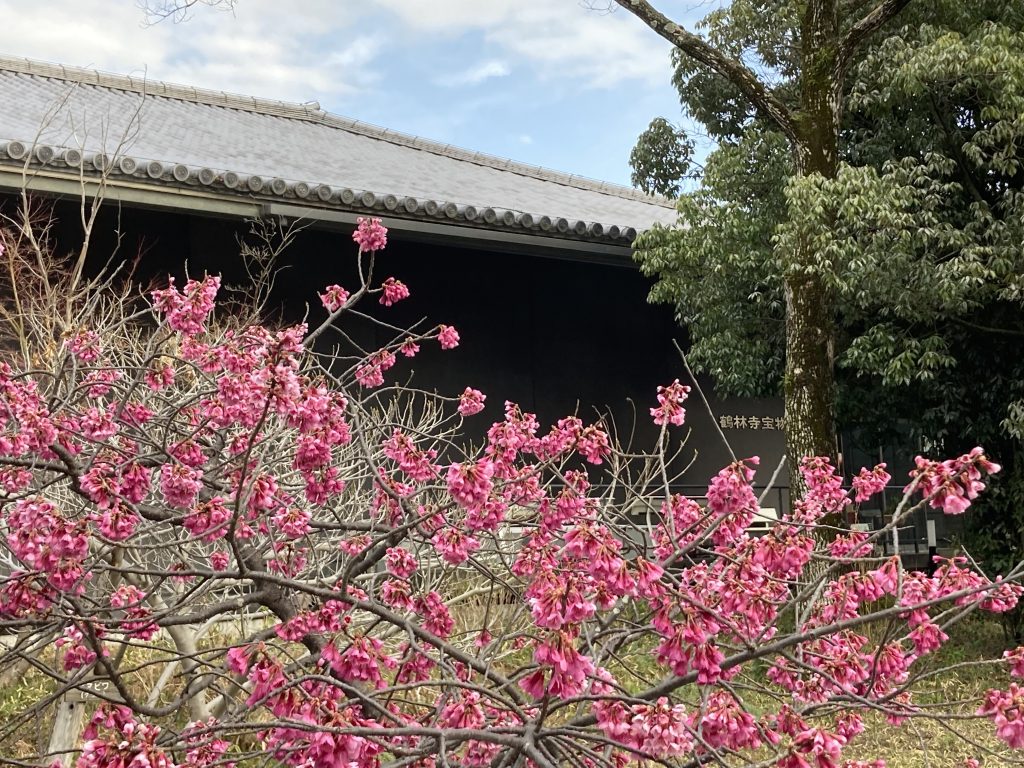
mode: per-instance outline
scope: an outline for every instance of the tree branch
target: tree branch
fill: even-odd
[[[796,124],[789,110],[768,88],[748,66],[738,59],[729,56],[712,46],[700,37],[684,29],[656,9],[646,0],[614,0],[617,4],[646,23],[650,28],[672,44],[688,57],[708,67],[734,84],[750,101],[761,115],[773,121],[794,145],[799,139]]]
[[[886,23],[897,15],[909,4],[912,0],[884,0],[851,27],[841,42],[838,50],[836,62],[837,72],[844,73],[853,56],[864,41]]]

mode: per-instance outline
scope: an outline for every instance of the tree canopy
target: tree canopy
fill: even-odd
[[[875,37],[852,68],[845,90],[836,177],[796,176],[782,133],[730,94],[729,81],[678,55],[675,80],[684,110],[719,143],[708,159],[700,188],[679,197],[680,227],[652,231],[641,238],[637,254],[643,270],[658,277],[651,300],[673,303],[692,337],[694,365],[712,375],[726,392],[749,395],[780,391],[784,378],[784,276],[795,270],[816,274],[835,296],[839,327],[837,357],[846,379],[862,377],[890,388],[918,385],[934,401],[945,384],[960,395],[955,379],[987,356],[980,350],[1019,343],[1024,327],[1020,309],[1024,268],[1022,177],[1018,149],[1024,129],[1024,37],[1020,32],[1024,4],[1018,2],[942,2],[904,11],[900,27]],[[704,19],[705,36],[732,51],[751,51],[780,78],[779,93],[785,94],[799,61],[786,42],[797,4],[736,2]],[[1020,437],[1020,390],[1011,374],[1000,397],[1004,432]],[[812,243],[812,261],[791,259],[802,241]],[[1001,370],[1009,374],[1015,361],[1006,354]],[[963,415],[947,401],[949,417]]]

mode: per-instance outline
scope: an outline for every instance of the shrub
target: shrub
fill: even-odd
[[[396,279],[369,281],[387,233],[378,220],[358,227],[360,286],[327,286],[320,297],[326,317],[315,326],[272,328],[218,308],[219,280],[214,275],[153,291],[144,303],[94,284],[79,294],[87,311],[61,329],[42,310],[53,291],[40,290],[18,332],[25,362],[0,364],[0,476],[5,564],[0,583],[0,624],[10,637],[0,671],[24,662],[51,680],[51,693],[0,727],[4,739],[64,704],[87,701],[84,729],[59,716],[48,746],[25,758],[74,761],[79,768],[242,765],[333,766],[620,766],[631,761],[830,768],[863,729],[865,713],[880,712],[893,723],[946,716],[949,707],[915,700],[916,669],[946,641],[948,627],[976,611],[1006,612],[1018,602],[1020,569],[990,580],[964,556],[942,561],[931,577],[874,555],[873,544],[923,504],[960,515],[998,469],[979,449],[945,463],[919,459],[897,514],[885,529],[872,534],[833,529],[823,523],[873,495],[890,479],[883,466],[864,471],[848,492],[825,458],[805,458],[800,467],[808,491],[761,537],[748,532],[761,507],[752,486],[756,458],[735,461],[711,479],[704,501],[673,494],[668,435],[684,425],[688,388],[676,381],[653,392],[650,413],[662,436],[646,454],[616,444],[606,425],[568,416],[547,429],[512,402],[474,450],[465,425],[480,413],[486,395],[471,388],[449,397],[385,385],[390,372],[428,343],[453,350],[460,334],[450,326],[394,335],[381,349],[358,350],[344,333],[346,318],[373,297],[386,307],[410,295]],[[1010,747],[1024,746],[1024,693],[1013,684],[987,695],[979,708]],[[1023,649],[1007,658],[1009,673],[1024,674]]]

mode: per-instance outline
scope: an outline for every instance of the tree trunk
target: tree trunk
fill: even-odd
[[[787,454],[790,460],[792,483],[798,493],[803,490],[796,468],[804,456],[836,456],[834,359],[835,355],[835,298],[819,276],[795,268],[785,277],[786,315],[786,369],[784,385]],[[812,0],[807,5],[801,31],[803,62],[800,86],[800,110],[797,116],[798,140],[792,144],[798,176],[819,175],[834,179],[838,165],[837,151],[842,85],[842,73],[836,59],[839,41],[838,14],[835,0]],[[797,253],[787,254],[787,260],[797,267],[814,264],[817,255],[811,243],[800,240],[797,246]]]
[[[786,327],[787,345],[785,384],[786,448],[790,463],[793,485],[799,488],[797,470],[799,460],[806,456],[834,456],[836,452],[834,413],[835,386],[833,369],[834,355],[834,325],[831,299],[819,278],[811,276],[789,276],[785,284],[787,311]]]

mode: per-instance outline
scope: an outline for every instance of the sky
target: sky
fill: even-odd
[[[0,53],[293,102],[315,101],[330,112],[446,143],[601,180],[629,184],[628,155],[638,135],[656,115],[677,121],[682,117],[670,79],[669,45],[629,13],[596,10],[606,0],[237,0],[230,11],[199,5],[185,21],[148,22],[138,0],[0,0]],[[661,0],[655,5],[674,20],[688,24],[710,11],[716,0]]]

